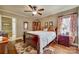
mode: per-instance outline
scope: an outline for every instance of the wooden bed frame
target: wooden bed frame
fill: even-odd
[[[37,49],[37,54],[41,53],[40,52],[40,44],[39,37],[36,35],[25,32],[24,31],[23,38],[24,43],[26,43],[32,46],[36,49]]]

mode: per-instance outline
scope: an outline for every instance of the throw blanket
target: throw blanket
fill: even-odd
[[[30,33],[33,34],[38,35],[38,36],[40,40],[40,53],[43,53],[43,48],[49,44],[49,43],[55,39],[56,35],[56,33],[51,31],[47,32],[49,31],[29,31],[26,33]]]

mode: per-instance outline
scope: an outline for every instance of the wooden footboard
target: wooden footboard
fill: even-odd
[[[37,48],[37,53],[39,53],[40,46],[39,37],[36,35],[24,32],[23,39],[24,43],[29,43],[27,44],[32,45],[36,50]]]

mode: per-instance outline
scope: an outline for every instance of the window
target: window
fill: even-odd
[[[24,22],[24,30],[27,30],[28,28],[28,22]]]
[[[69,35],[70,29],[70,17],[63,17],[61,28],[61,30],[62,34]]]

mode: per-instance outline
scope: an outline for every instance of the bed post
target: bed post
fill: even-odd
[[[25,31],[23,34],[23,41],[25,44],[26,33]]]

